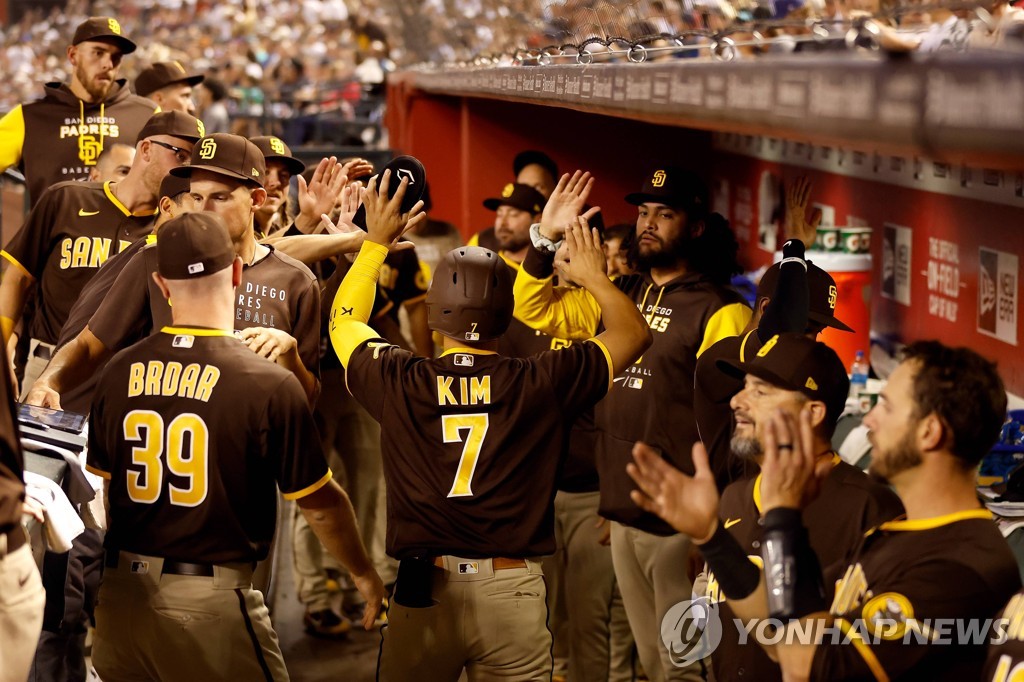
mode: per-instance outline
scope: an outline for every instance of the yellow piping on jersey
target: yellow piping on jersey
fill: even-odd
[[[163,333],[174,335],[180,335],[182,334],[203,337],[234,336],[234,332],[231,330],[196,328],[184,326],[166,326],[159,330]]]
[[[964,520],[975,519],[984,519],[989,520],[993,519],[992,513],[986,509],[974,509],[972,510],[965,510],[935,517],[921,519],[892,521],[881,524],[878,529],[889,531],[914,531],[929,530]]]
[[[126,216],[139,217],[146,217],[158,214],[158,209],[155,209],[151,212],[145,212],[133,213],[115,196],[111,188],[112,181],[106,181],[103,185],[104,193],[108,199],[112,203]]]
[[[757,477],[755,478],[752,498],[759,515],[763,515],[761,504],[761,490],[762,474],[758,473]],[[838,453],[833,451],[831,463],[833,467],[837,466],[842,460]]]
[[[106,480],[110,481],[112,477],[110,473],[97,468],[90,465],[86,463],[85,469],[89,472]]]
[[[0,251],[0,256],[8,261],[15,266],[25,275],[34,281],[36,279],[15,257],[5,250]]]
[[[296,500],[307,496],[315,492],[325,486],[332,479],[333,475],[332,471],[329,468],[327,472],[323,477],[313,484],[302,489],[301,490],[289,493],[283,493],[283,497],[287,500]]]
[[[837,623],[842,633],[854,646],[863,659],[865,663],[878,682],[889,682],[889,677],[878,659],[868,644],[863,641],[855,630],[852,630],[852,625],[847,621],[843,619],[837,619]]]

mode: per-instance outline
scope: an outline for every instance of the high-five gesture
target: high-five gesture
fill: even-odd
[[[577,216],[584,215],[588,220],[599,211],[600,207],[593,207],[583,214],[583,209],[592,188],[594,180],[590,173],[577,170],[571,177],[567,174],[562,175],[546,204],[542,213],[540,234],[553,242],[560,240],[567,227],[575,223]]]
[[[806,219],[808,202],[810,197],[811,181],[805,176],[800,176],[793,181],[786,183],[785,196],[785,211],[784,240],[795,239],[802,241],[808,250],[814,243],[817,235],[817,229],[822,219],[822,213],[820,209],[816,208],[812,210],[810,220]]]
[[[574,222],[565,233],[566,248],[568,253],[567,261],[556,261],[560,279],[578,284],[591,289],[596,279],[607,280],[606,261],[599,231],[595,228],[590,228],[587,219],[583,216],[578,216]]]
[[[815,451],[810,407],[806,406],[801,411],[798,422],[789,415],[778,409],[766,425],[764,440],[764,459],[761,469],[761,490],[762,508],[766,512],[770,509],[781,507],[800,509],[816,497],[822,482],[828,475],[834,465],[829,458],[820,458]]]
[[[321,215],[332,211],[339,195],[348,182],[348,177],[342,165],[338,163],[336,157],[322,158],[308,183],[302,176],[297,177],[300,214],[296,219],[299,229],[305,232],[312,232],[317,225]]]
[[[363,203],[366,209],[367,239],[389,247],[407,231],[426,218],[426,214],[422,212],[423,202],[419,201],[406,213],[401,213],[401,206],[408,184],[408,178],[402,178],[397,190],[392,198],[388,199],[388,190],[392,177],[389,169],[385,169],[381,175],[372,177],[363,195]]]
[[[696,442],[692,449],[692,458],[695,468],[695,475],[691,477],[679,471],[643,442],[637,442],[632,450],[635,463],[627,464],[627,472],[641,489],[632,491],[631,497],[638,506],[661,517],[676,530],[691,536],[697,543],[709,539],[717,527],[719,496],[714,477],[709,464],[707,453],[702,443]]]

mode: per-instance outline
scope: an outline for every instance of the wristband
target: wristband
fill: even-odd
[[[744,599],[754,592],[761,580],[761,572],[755,564],[751,562],[737,540],[719,523],[717,528],[709,540],[698,547],[708,564],[727,599],[733,600]]]
[[[761,520],[764,528],[762,547],[769,613],[771,618],[786,619],[797,619],[810,613],[826,610],[827,606],[819,561],[810,545],[807,531],[803,524],[801,511],[789,508],[775,508],[767,512]]]
[[[547,251],[553,253],[557,251],[563,240],[553,242],[540,234],[541,223],[535,223],[531,225],[529,232],[534,248],[541,251]]]

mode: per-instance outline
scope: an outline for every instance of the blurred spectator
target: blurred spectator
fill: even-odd
[[[208,78],[196,88],[195,95],[197,106],[197,115],[204,123],[207,136],[216,133],[225,133],[230,131],[230,124],[228,111],[225,102],[227,95],[227,89],[220,80],[213,78]]]

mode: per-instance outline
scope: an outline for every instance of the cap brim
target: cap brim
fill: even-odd
[[[244,181],[262,187],[262,184],[250,177],[231,171],[219,167],[206,165],[190,165],[188,166],[181,166],[171,169],[170,173],[178,177],[190,178],[194,170],[202,170]]]
[[[732,377],[742,379],[745,375],[749,374],[761,379],[773,385],[787,390],[802,391],[802,388],[798,386],[793,386],[787,381],[775,373],[770,371],[763,367],[752,363],[726,359],[719,359],[715,362],[717,368]]]
[[[125,37],[114,34],[107,34],[86,38],[74,44],[76,45],[82,42],[105,42],[115,44],[121,51],[125,55],[133,53],[137,50],[137,45],[133,42]]]
[[[298,175],[304,172],[306,168],[305,164],[301,161],[293,157],[270,155],[266,155],[265,159],[268,164],[273,161],[283,163],[291,175]]]
[[[854,332],[855,330],[833,316],[825,315],[814,312],[808,312],[808,319],[813,322],[820,324],[824,326],[840,330],[846,332]]]
[[[483,201],[483,206],[488,209],[496,211],[500,206],[505,205],[503,199],[495,198],[488,198]]]
[[[636,192],[625,195],[624,199],[627,203],[638,206],[647,203],[652,203],[661,204],[669,206],[673,205],[670,197],[661,196],[640,192]]]

